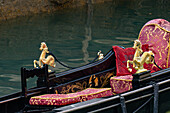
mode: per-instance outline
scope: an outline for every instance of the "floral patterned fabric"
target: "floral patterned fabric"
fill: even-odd
[[[88,88],[79,92],[66,94],[48,94],[32,97],[31,96],[30,102],[29,100],[30,105],[65,105],[74,103],[79,102],[90,100],[95,98],[99,98],[107,96],[109,96],[113,95],[111,88]]]
[[[147,44],[149,48],[149,50],[152,50],[154,52],[155,56],[155,60],[156,64],[163,69],[170,67],[170,58],[169,60],[170,52],[170,44],[169,40],[170,36],[170,23],[167,21],[163,19],[155,19],[146,23],[141,30],[139,36],[139,40],[141,41],[142,45]],[[156,66],[156,65],[153,65],[152,68],[153,71],[159,71],[159,70]]]
[[[132,82],[133,76],[131,75],[125,75],[127,76],[123,76],[111,77],[110,81],[110,85],[112,89],[112,92],[117,94],[125,92],[131,89],[132,89]]]

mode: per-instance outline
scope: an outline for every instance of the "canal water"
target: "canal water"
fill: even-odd
[[[16,92],[21,90],[20,69],[21,67],[32,68],[34,59],[38,60],[39,56],[41,52],[39,49],[40,44],[42,41],[46,42],[50,50],[59,60],[65,64],[70,66],[75,67],[87,64],[95,58],[99,49],[105,54],[111,49],[113,45],[118,45],[126,47],[130,47],[133,46],[133,40],[137,39],[141,28],[148,21],[152,19],[158,18],[162,18],[170,21],[169,0],[113,0],[113,2],[107,2],[100,4],[91,5],[74,8],[70,8],[56,11],[55,13],[49,14],[43,14],[35,15],[24,17],[18,17],[18,18],[6,21],[0,24],[0,91],[0,96]],[[57,72],[63,71],[68,69],[58,64],[55,69],[51,69]],[[35,86],[35,79],[32,79],[28,81],[29,83],[29,87]]]

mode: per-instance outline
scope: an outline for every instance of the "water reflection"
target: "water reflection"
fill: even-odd
[[[19,75],[10,74],[6,74],[4,75],[0,75],[0,76],[3,80],[3,78],[8,78],[9,80],[8,81],[20,82],[21,80]]]
[[[89,54],[87,50],[88,48],[88,44],[89,46],[88,42],[92,40],[92,34],[91,27],[91,23],[93,15],[93,8],[91,0],[88,0],[87,7],[87,14],[86,12],[87,16],[87,17],[85,29],[85,40],[82,41],[82,49],[84,56],[83,60],[86,64],[90,62],[88,60],[89,58]]]
[[[0,60],[1,65],[0,68],[0,92],[1,90],[0,96],[20,90],[20,67],[25,66],[23,67],[32,68],[33,66],[33,60],[38,59],[40,54],[39,47],[41,42],[44,41],[47,43],[49,48],[58,59],[64,63],[72,67],[76,67],[87,63],[95,58],[98,50],[102,50],[104,54],[108,52],[113,45],[120,45],[125,47],[129,47],[133,45],[133,40],[137,38],[140,30],[143,25],[148,21],[155,18],[163,18],[170,21],[170,18],[167,16],[170,14],[169,5],[169,0],[114,0],[111,2],[106,2],[103,4],[98,4],[91,6],[87,7],[85,6],[76,8],[60,10],[55,13],[51,14],[43,14],[32,16],[27,17],[23,17],[11,20],[1,23],[0,28],[0,51],[1,55]],[[57,72],[61,72],[67,69],[58,64],[57,63],[57,67],[53,69]],[[29,82],[30,86],[35,85],[35,80],[29,80],[34,82]]]

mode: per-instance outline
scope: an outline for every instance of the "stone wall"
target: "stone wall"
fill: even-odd
[[[29,15],[34,14],[45,12],[49,12],[48,13],[65,8],[70,7],[78,7],[84,5],[89,2],[93,3],[101,3],[107,1],[113,1],[111,0],[0,0],[0,20],[7,20],[12,18],[16,18],[16,17]]]

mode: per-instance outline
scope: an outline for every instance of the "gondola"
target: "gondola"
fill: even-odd
[[[92,113],[101,112],[115,112],[119,113],[143,112],[150,113],[167,112],[170,108],[170,99],[167,97],[170,93],[170,70],[169,55],[170,49],[169,45],[170,31],[170,23],[163,19],[155,19],[146,23],[141,30],[137,41],[140,41],[141,47],[136,44],[139,48],[135,48],[135,43],[133,48],[123,48],[118,46],[114,46],[104,57],[96,61],[80,67],[75,68],[59,73],[52,72],[47,68],[50,67],[46,64],[37,68],[29,69],[21,67],[21,81],[22,91],[11,94],[5,96],[0,98],[0,110],[2,113],[25,112],[48,112],[46,113],[61,112],[63,113],[68,112],[88,112]],[[27,87],[27,79],[37,76],[37,86],[29,89]],[[137,55],[137,51],[138,49],[142,51],[138,57]],[[53,58],[53,54],[49,55],[49,59]],[[53,66],[53,63],[49,64]],[[144,61],[142,60],[144,57]]]

